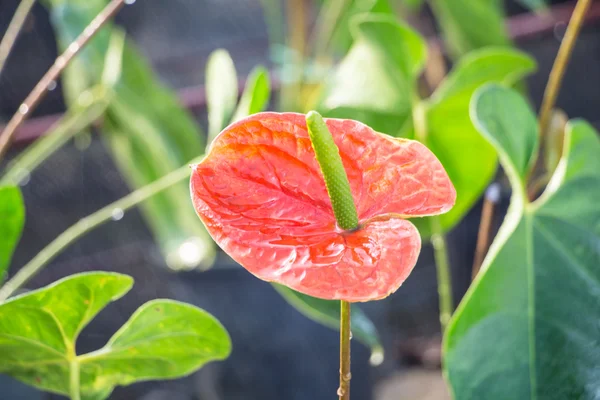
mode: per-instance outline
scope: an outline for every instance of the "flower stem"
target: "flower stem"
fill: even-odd
[[[312,111],[306,115],[307,127],[314,151],[323,175],[336,219],[338,225],[345,230],[355,230],[358,226],[358,218],[348,179],[337,147],[325,122],[319,113]],[[343,299],[340,303],[340,385],[337,393],[340,400],[350,400],[350,384],[351,376],[350,355],[351,323],[351,304]]]
[[[539,122],[541,139],[545,136],[547,130],[549,125],[552,112],[559,92],[566,68],[568,64],[577,38],[582,27],[585,15],[591,4],[592,0],[578,0],[567,28],[556,58],[549,76],[549,80],[544,93],[542,105],[540,111]]]
[[[70,62],[92,38],[104,24],[114,16],[120,9],[125,4],[125,0],[112,0],[90,23],[73,43],[71,43],[63,53],[56,59],[54,63],[26,98],[20,106],[18,110],[8,123],[0,136],[0,160],[7,151],[15,136],[18,129],[25,120],[33,111],[47,93],[49,85],[56,80]]]
[[[443,334],[452,315],[454,307],[452,289],[450,266],[446,240],[441,227],[440,221],[438,216],[434,216],[430,218],[432,235],[431,242],[433,247],[437,273],[440,316],[441,330]]]
[[[30,261],[16,273],[14,277],[6,282],[0,290],[0,302],[4,301],[33,277],[68,246],[87,233],[106,222],[112,219],[114,210],[126,211],[151,197],[187,178],[190,174],[190,168],[186,165],[176,170],[148,185],[137,190],[117,201],[80,220],[66,230],[42,250]]]
[[[340,381],[340,385],[338,391],[339,400],[349,400],[350,396],[351,364],[350,346],[351,332],[351,307],[349,302],[341,300],[340,305]]]
[[[22,0],[19,5],[12,19],[0,44],[0,76],[2,72],[11,51],[31,9],[35,3],[35,0]]]

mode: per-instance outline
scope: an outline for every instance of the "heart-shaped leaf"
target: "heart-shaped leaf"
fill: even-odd
[[[320,299],[302,294],[282,285],[277,284],[273,284],[274,287],[281,296],[301,313],[307,317],[332,329],[339,329],[340,325],[340,302],[338,301]],[[378,333],[373,323],[359,307],[358,305],[354,305],[351,309],[351,331],[354,337],[371,349],[371,364],[377,365],[383,362],[384,356],[383,348],[380,341]]]
[[[117,385],[125,385],[141,380],[174,378],[187,375],[207,362],[226,358],[230,351],[230,340],[224,328],[209,314],[192,306],[168,300],[155,300],[143,305],[103,348],[89,354],[77,355],[75,351],[77,338],[82,329],[110,302],[122,297],[132,287],[133,279],[127,276],[113,273],[94,272],[74,275],[41,289],[11,299],[0,305],[0,371],[26,383],[47,391],[66,395],[80,392],[83,399],[105,399]]]
[[[24,224],[25,216],[25,209],[21,193],[18,187],[12,186],[4,186],[0,188],[0,283],[2,282],[11,260],[13,252],[20,238]]]
[[[594,399],[600,390],[596,374],[600,359],[598,350],[600,297],[600,211],[597,204],[600,197],[600,141],[597,133],[586,122],[572,121],[568,125],[563,156],[550,183],[541,197],[531,204],[526,197],[525,180],[537,152],[537,126],[534,114],[523,99],[514,91],[495,86],[488,86],[480,90],[473,98],[473,120],[480,131],[495,147],[513,188],[513,194],[508,214],[476,280],[461,303],[447,331],[444,346],[445,369],[457,399]]]
[[[210,144],[214,138],[229,122],[234,112],[237,103],[238,93],[238,86],[237,73],[232,59],[229,53],[223,49],[218,49],[211,53],[206,66],[206,94],[209,126],[208,139],[207,143]]]

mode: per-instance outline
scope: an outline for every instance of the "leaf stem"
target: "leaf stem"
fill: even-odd
[[[449,259],[446,240],[441,227],[440,221],[438,216],[432,216],[430,220],[432,234],[431,241],[433,248],[435,261],[437,272],[438,288],[441,330],[443,334],[445,332],[447,325],[452,315],[454,307]]]
[[[70,362],[70,379],[69,388],[70,400],[81,400],[80,391],[80,369],[79,362],[75,356]]]
[[[7,60],[31,9],[35,3],[35,0],[21,0],[17,9],[13,17],[10,22],[5,34],[0,43],[0,75],[1,75]]]
[[[307,127],[315,154],[323,175],[336,219],[338,225],[345,230],[353,230],[359,226],[357,213],[347,176],[337,147],[325,122],[319,113],[312,111],[306,115]],[[350,393],[351,368],[350,363],[351,315],[351,306],[349,302],[341,300],[340,305],[340,385],[337,392],[340,400],[350,400]]]
[[[126,211],[153,196],[187,178],[190,173],[190,168],[186,165],[176,170],[148,185],[139,189],[80,220],[62,233],[41,251],[9,280],[5,284],[0,290],[0,302],[4,301],[33,277],[68,246],[87,233],[106,222],[112,219],[114,210]]]
[[[565,71],[570,59],[577,38],[582,27],[585,15],[591,4],[591,0],[578,0],[567,28],[556,58],[549,76],[549,79],[544,94],[539,118],[540,134],[542,139],[545,136],[550,120],[553,109],[561,86]]]
[[[48,88],[51,83],[55,81],[70,62],[92,38],[104,24],[114,16],[121,8],[125,4],[125,0],[112,0],[90,23],[83,31],[75,41],[71,43],[63,53],[56,59],[54,63],[22,103],[17,111],[8,123],[5,129],[0,136],[0,161],[12,142],[18,129],[25,120],[33,111],[48,92]]]

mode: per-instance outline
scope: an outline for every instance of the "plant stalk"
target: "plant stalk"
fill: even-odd
[[[454,307],[450,267],[446,240],[441,227],[440,221],[438,216],[430,217],[432,235],[431,240],[434,252],[434,256],[437,272],[438,288],[440,315],[440,321],[442,334],[444,333],[452,315]]]
[[[350,400],[351,362],[350,346],[351,334],[351,306],[349,302],[341,300],[340,305],[340,381],[340,385],[338,391],[339,400]]]
[[[187,178],[190,173],[190,168],[186,165],[176,170],[148,185],[135,191],[119,200],[82,219],[67,229],[41,251],[0,288],[0,302],[4,301],[33,277],[67,247],[82,236],[111,219],[115,210],[124,212],[153,196]]]
[[[70,362],[70,377],[69,388],[70,400],[81,400],[80,391],[80,367],[79,362],[74,355],[73,358]]]
[[[556,58],[549,76],[548,83],[545,90],[539,116],[539,120],[540,134],[543,141],[549,125],[551,116],[562,82],[567,67],[577,38],[582,27],[586,13],[592,2],[591,0],[578,0],[566,30],[565,35],[562,41]]]
[[[48,92],[48,88],[51,83],[57,80],[59,76],[70,62],[93,37],[105,23],[111,19],[122,7],[125,3],[125,0],[112,0],[90,23],[79,36],[75,41],[71,43],[63,53],[56,59],[54,63],[26,98],[20,106],[18,110],[8,123],[5,129],[0,136],[0,160],[1,160],[11,144],[15,136],[18,129],[25,120],[33,111]]]
[[[0,43],[0,75],[1,75],[7,60],[31,9],[35,3],[35,0],[21,0],[17,9]]]
[[[304,68],[306,40],[306,10],[305,5],[308,0],[287,0],[286,15],[288,29],[287,42],[287,48],[285,52],[284,63],[282,67],[283,73],[280,94],[280,111],[298,111],[302,91]]]

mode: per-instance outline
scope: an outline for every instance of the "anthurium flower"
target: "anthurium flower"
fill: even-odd
[[[394,292],[406,279],[416,263],[421,245],[419,232],[407,218],[429,216],[447,212],[455,202],[456,192],[440,162],[425,146],[416,141],[392,138],[374,131],[366,125],[353,120],[325,119],[326,123],[338,148],[347,175],[359,220],[358,229],[345,231],[337,226],[327,189],[308,134],[304,115],[293,113],[259,113],[233,124],[220,133],[213,142],[205,159],[193,167],[191,182],[192,199],[197,213],[218,245],[235,260],[260,279],[285,285],[302,293],[325,299],[338,299],[354,302],[381,299]]]

